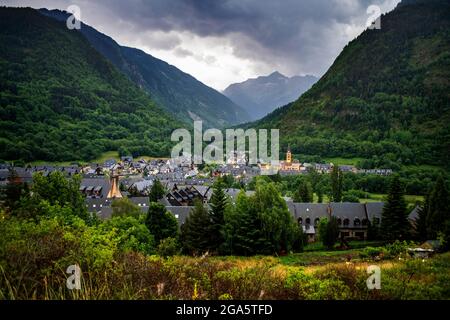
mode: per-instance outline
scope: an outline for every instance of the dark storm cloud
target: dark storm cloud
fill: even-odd
[[[83,14],[82,18],[87,17],[89,23],[112,35],[120,34],[121,39],[133,41],[155,49],[172,50],[177,57],[202,56],[202,52],[191,52],[180,46],[180,39],[176,34],[190,33],[202,37],[219,37],[232,46],[234,55],[240,58],[253,60],[261,65],[266,65],[265,70],[276,69],[289,75],[307,73],[318,75],[324,73],[348,41],[362,31],[368,16],[366,12],[367,7],[372,4],[379,5],[383,11],[392,9],[399,0],[229,0],[112,0],[108,1],[66,0],[42,0],[28,1],[0,0],[1,3],[18,5],[31,2],[34,7],[40,6],[65,8],[73,2],[81,7]]]
[[[233,46],[235,54],[241,57],[260,60],[285,69],[292,68],[293,73],[312,73],[319,74],[324,72],[338,52],[354,34],[352,28],[363,27],[367,18],[366,9],[370,4],[382,4],[396,1],[350,0],[286,0],[282,1],[240,0],[153,0],[149,1],[139,0],[124,1],[114,0],[108,2],[108,9],[120,15],[121,19],[130,22],[136,30],[158,30],[166,32],[173,31],[188,31],[202,37],[212,36],[227,37]]]

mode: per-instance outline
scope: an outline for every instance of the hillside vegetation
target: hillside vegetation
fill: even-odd
[[[122,149],[137,155],[165,155],[169,153],[171,129],[181,126],[171,116],[156,106],[145,93],[115,69],[113,65],[98,53],[80,33],[68,30],[65,25],[42,15],[31,9],[0,8],[0,159],[9,160],[13,159],[62,161],[73,160],[89,160],[99,156],[104,151]]]
[[[362,158],[371,160],[373,166],[390,167],[395,163],[404,165],[415,164],[429,164],[448,166],[450,158],[450,43],[450,4],[446,1],[417,1],[416,3],[400,5],[393,11],[381,17],[381,30],[367,30],[347,45],[326,74],[298,100],[277,110],[262,120],[249,126],[280,128],[282,141],[285,147],[289,144],[294,153],[327,157]]]

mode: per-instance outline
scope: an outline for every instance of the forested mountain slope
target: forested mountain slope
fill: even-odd
[[[156,106],[146,94],[117,70],[114,66],[95,50],[79,32],[68,30],[65,24],[44,16],[34,9],[2,8],[0,10],[0,159],[47,160],[89,160],[108,150],[128,150],[134,154],[157,155],[167,155],[170,150],[170,132],[181,125],[173,117]]]
[[[394,163],[405,164],[434,164],[448,167],[450,160],[450,2],[441,0],[428,1],[416,0],[401,3],[396,9],[381,17],[381,29],[367,30],[347,45],[324,76],[298,100],[275,111],[260,121],[249,125],[260,127],[281,129],[281,138],[285,147],[289,144],[294,153],[327,157],[360,157],[371,159],[372,165],[388,167]]]

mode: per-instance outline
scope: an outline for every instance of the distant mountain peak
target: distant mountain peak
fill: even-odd
[[[304,92],[310,88],[318,79],[313,76],[298,76],[288,77],[277,71],[275,71],[266,76],[260,76],[256,78],[249,79],[243,82],[233,84],[224,90],[224,94],[237,104],[246,110],[253,120],[263,117],[277,108],[295,100]]]
[[[277,71],[275,71],[268,76],[266,77],[271,78],[288,78],[279,72]]]

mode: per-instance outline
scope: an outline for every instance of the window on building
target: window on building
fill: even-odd
[[[316,218],[314,222],[314,224],[316,227],[319,223],[320,219],[318,218]]]
[[[354,221],[354,226],[360,226],[361,224],[361,222],[359,218],[355,218]]]
[[[306,221],[307,226],[308,225],[312,222],[310,222],[310,218],[306,218],[305,223]]]
[[[362,222],[362,226],[367,226],[368,224],[368,220],[367,219],[363,219]]]
[[[337,220],[338,225],[342,225],[342,221],[339,217]]]
[[[343,226],[348,226],[349,224],[349,219],[344,219],[343,224],[345,225]]]
[[[300,216],[297,220],[299,225],[302,225],[303,221],[303,220]]]

